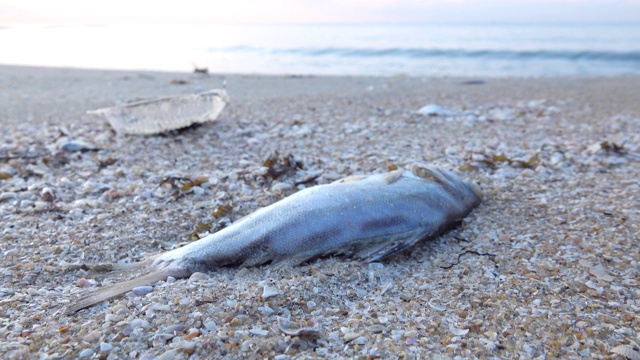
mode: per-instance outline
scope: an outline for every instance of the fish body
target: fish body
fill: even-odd
[[[295,265],[314,258],[330,254],[344,254],[370,262],[379,260],[414,246],[419,241],[432,239],[456,225],[481,202],[482,193],[476,185],[462,180],[452,172],[429,166],[414,166],[411,171],[396,170],[385,174],[351,177],[329,184],[307,188],[269,206],[262,208],[229,226],[217,232],[183,247],[160,254],[144,262],[131,265],[148,271],[139,278],[101,288],[80,299],[68,311],[74,312],[130,290],[134,287],[161,280],[169,276],[184,278],[196,272],[204,272],[231,265],[254,266],[270,262]]]

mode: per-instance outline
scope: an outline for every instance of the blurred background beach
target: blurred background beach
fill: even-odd
[[[32,0],[16,5],[0,4],[0,64],[128,70],[191,71],[196,67],[205,68],[214,73],[322,75],[497,76],[607,76],[640,74],[640,2],[587,0],[583,1],[424,1],[322,2],[290,1],[262,2],[245,0],[232,4],[184,2],[171,5],[140,1],[133,4],[117,1],[107,6],[66,0],[52,4]]]

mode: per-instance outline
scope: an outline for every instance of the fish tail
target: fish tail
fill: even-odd
[[[155,269],[148,273],[130,280],[105,286],[90,292],[80,297],[71,305],[67,309],[67,314],[72,314],[78,311],[126,293],[136,287],[140,286],[153,284],[162,280],[166,280],[168,276],[181,277],[185,277],[185,270],[177,266],[170,266],[158,269]]]

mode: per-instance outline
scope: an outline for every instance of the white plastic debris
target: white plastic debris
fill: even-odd
[[[226,90],[215,89],[202,93],[160,98],[135,102],[123,105],[89,111],[89,114],[103,117],[107,119],[116,132],[123,134],[155,134],[186,127],[194,124],[212,121],[217,119],[229,100]]]

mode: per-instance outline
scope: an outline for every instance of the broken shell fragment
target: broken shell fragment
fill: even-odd
[[[139,101],[117,106],[89,111],[88,114],[106,118],[117,133],[124,134],[155,134],[187,127],[192,125],[216,120],[229,101],[226,91],[217,89],[201,93],[175,96]]]
[[[268,285],[264,285],[263,287],[263,291],[261,297],[264,300],[278,295],[279,293],[277,289],[273,287]]]
[[[613,353],[626,357],[627,359],[634,360],[640,360],[640,349],[634,347],[629,345],[619,345],[609,350]]]
[[[311,337],[318,338],[321,336],[320,329],[316,325],[318,324],[313,324],[313,326],[302,327],[296,323],[288,320],[278,316],[278,327],[284,334],[292,336],[305,337]]]
[[[602,281],[610,282],[614,280],[613,276],[609,275],[605,269],[600,265],[596,266],[594,266],[589,269],[589,273],[594,276],[599,280],[604,280]]]

